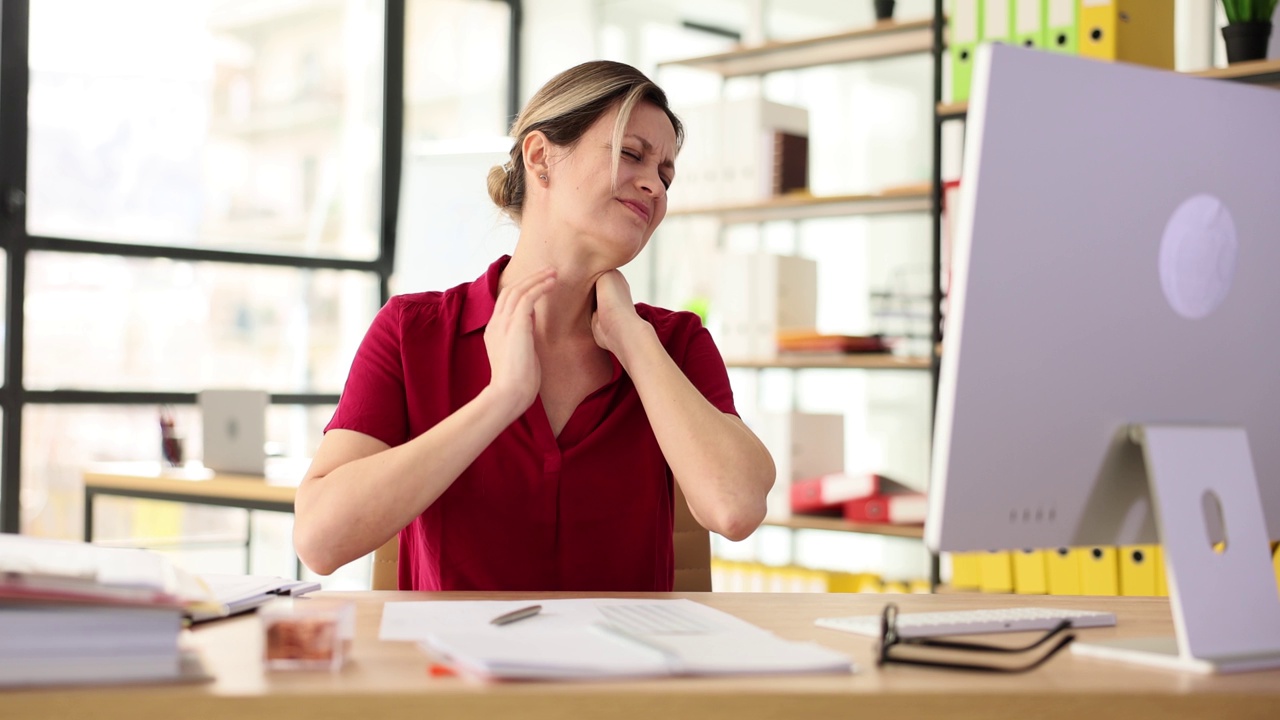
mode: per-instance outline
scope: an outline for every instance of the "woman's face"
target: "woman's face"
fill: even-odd
[[[590,238],[592,244],[586,251],[605,255],[604,263],[611,268],[622,266],[639,254],[665,215],[667,203],[666,191],[674,177],[675,131],[666,114],[651,103],[641,102],[634,107],[622,137],[620,149],[613,148],[613,131],[618,111],[616,106],[598,118],[572,149],[554,148],[548,172],[553,214],[569,225],[574,236]],[[616,186],[612,183],[611,169],[613,157],[620,151]]]

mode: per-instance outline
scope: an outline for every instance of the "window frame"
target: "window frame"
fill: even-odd
[[[356,271],[377,275],[381,303],[389,299],[397,235],[403,149],[405,30],[407,0],[385,0],[383,56],[383,100],[378,253],[372,261],[157,245],[144,245],[27,234],[26,194],[27,186],[30,0],[2,0],[0,8],[0,246],[7,254],[6,274],[4,359],[5,364],[0,396],[0,532],[21,532],[20,504],[24,407],[30,404],[195,405],[196,393],[156,391],[27,390],[24,384],[24,305],[28,256],[33,250],[108,255],[138,258]],[[518,108],[520,67],[520,35],[523,19],[521,0],[493,0],[509,5],[507,121],[513,119]],[[286,393],[270,395],[271,405],[336,405],[340,395],[329,393]]]

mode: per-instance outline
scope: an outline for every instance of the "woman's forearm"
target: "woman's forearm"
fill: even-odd
[[[642,322],[633,328],[618,358],[634,382],[658,442],[695,516],[703,526],[732,540],[745,538],[758,527],[765,515],[765,498],[775,479],[775,466],[766,448],[738,418],[724,413],[709,403],[672,360],[648,323]]]
[[[422,435],[391,449],[366,435],[326,436],[296,496],[294,539],[297,556],[313,571],[326,575],[349,562],[370,553],[430,506],[503,430],[523,412],[515,403],[489,388]]]

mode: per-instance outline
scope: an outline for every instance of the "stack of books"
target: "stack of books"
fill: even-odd
[[[874,473],[862,474],[836,473],[793,481],[790,487],[792,513],[838,516],[853,522],[903,524],[919,524],[924,522],[927,511],[927,496],[901,483]]]
[[[199,581],[176,568],[160,555],[143,550],[108,547],[6,534],[0,536],[0,686],[172,681],[202,677],[196,659],[184,655],[180,642],[187,612],[215,601]]]

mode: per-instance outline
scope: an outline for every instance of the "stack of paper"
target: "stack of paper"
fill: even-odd
[[[255,609],[272,600],[284,596],[298,596],[321,589],[317,582],[289,580],[275,576],[220,574],[201,574],[197,577],[207,586],[217,601],[217,606],[205,606],[189,608],[187,615],[195,623],[243,613]]]
[[[169,564],[163,557],[143,550],[104,547],[6,534],[0,536],[0,685],[92,683],[169,680],[185,677],[179,642],[185,609],[206,606],[213,600],[198,581]]]
[[[181,657],[178,640],[182,627],[182,612],[179,606],[54,602],[42,603],[0,601],[0,686],[81,683],[104,683],[179,679],[182,674]]]
[[[586,679],[697,675],[777,674],[851,672],[854,666],[848,657],[813,643],[788,641],[733,616],[689,600],[609,599],[541,600],[542,610],[535,616],[506,625],[491,625],[491,619],[528,603],[505,601],[441,601],[386,603],[379,637],[385,640],[418,640],[427,650],[446,656],[458,669],[492,679]]]

